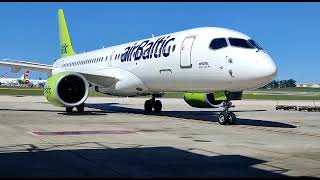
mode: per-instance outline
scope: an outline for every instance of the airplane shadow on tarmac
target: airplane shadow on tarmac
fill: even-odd
[[[98,109],[95,111],[87,111],[80,113],[76,112],[68,113],[63,111],[55,110],[46,110],[24,109],[10,109],[4,108],[0,109],[0,111],[11,111],[34,112],[57,112],[58,114],[71,116],[92,115],[106,115],[109,113],[118,113],[116,112],[126,113],[139,114],[151,116],[161,116],[178,118],[196,120],[212,122],[218,122],[218,115],[221,111],[163,111],[159,114],[153,113],[146,114],[143,109],[130,108],[118,106],[117,107],[118,103],[110,103],[92,104],[86,103],[85,106],[89,108]],[[296,128],[296,126],[284,123],[265,120],[247,119],[237,118],[237,124],[239,125],[258,126],[265,127],[288,128]],[[244,111],[232,111],[235,112],[240,112],[261,111],[267,111],[265,110],[246,110]]]
[[[80,112],[67,113],[63,111],[59,110],[55,110],[39,109],[15,109],[1,108],[0,111],[9,111],[26,112],[57,112],[59,114],[75,116],[86,115],[106,115],[106,112],[100,111],[101,110],[91,111],[87,111],[79,113]]]
[[[126,113],[141,114],[153,116],[162,116],[178,118],[205,121],[214,122],[218,122],[218,117],[217,115],[221,112],[219,111],[161,111],[163,112],[157,114],[155,113],[146,114],[143,109],[128,108],[126,107],[116,106],[119,104],[117,103],[110,103],[92,104],[86,103],[85,106],[91,108],[95,109],[99,109],[105,112],[111,113],[115,113],[119,112]],[[267,127],[288,128],[296,128],[296,126],[284,123],[264,120],[246,119],[238,118],[237,120],[237,124],[240,125],[256,126]],[[254,111],[267,111],[265,110],[251,110]],[[241,111],[232,111],[235,112],[243,112]],[[244,111],[249,113],[249,110]]]
[[[259,169],[253,166],[260,164],[267,162],[267,161],[240,155],[224,155],[208,156],[170,147],[145,147],[106,149],[100,149],[44,150],[37,148],[34,144],[32,149],[27,152],[23,152],[16,150],[11,152],[5,147],[0,147],[0,177],[67,177],[129,177],[133,178],[156,177],[160,177],[164,178],[169,177],[241,177],[289,177],[280,173],[289,171],[280,167],[270,171]]]

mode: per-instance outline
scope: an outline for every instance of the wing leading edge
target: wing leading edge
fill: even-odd
[[[11,68],[11,72],[17,73],[22,69],[37,71],[47,73],[49,77],[51,76],[52,72],[55,68],[51,65],[22,61],[12,60],[2,59],[4,60],[0,60],[0,66],[4,66],[9,67]],[[81,72],[77,72],[85,76],[86,79],[90,82],[103,87],[108,87],[115,83],[116,82],[120,80],[108,73],[106,74],[102,72],[104,71],[98,71],[96,72],[92,73]]]
[[[35,71],[44,72],[50,75],[52,71],[55,68],[51,65],[43,64],[31,62],[21,61],[16,60],[12,60],[2,59],[4,60],[0,60],[0,66],[12,67],[11,68],[11,72],[17,73],[18,72],[22,69],[32,70]]]

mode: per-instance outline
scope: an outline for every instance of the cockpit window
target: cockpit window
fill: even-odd
[[[218,49],[223,48],[228,46],[225,38],[216,38],[218,39],[213,39],[210,44],[210,49],[216,49],[214,50]]]
[[[248,41],[244,39],[234,38],[229,38],[229,41],[231,45],[232,46],[246,48],[250,49],[254,49],[255,47],[248,42]]]
[[[254,40],[251,39],[247,41],[251,42],[250,43],[258,49],[261,50],[263,50],[263,48],[257,44]]]

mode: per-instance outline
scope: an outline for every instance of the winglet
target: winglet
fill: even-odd
[[[73,49],[69,34],[67,26],[65,19],[63,10],[61,9],[59,9],[58,12],[59,23],[59,27],[60,45],[60,53],[61,57],[65,57],[74,55],[76,54]]]

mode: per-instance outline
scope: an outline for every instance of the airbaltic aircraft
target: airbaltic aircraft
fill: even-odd
[[[255,41],[245,34],[229,29],[213,27],[203,27],[182,31],[111,47],[95,50],[77,55],[73,49],[63,12],[60,8],[58,12],[59,22],[60,44],[61,58],[56,60],[53,65],[49,65],[13,60],[0,60],[0,65],[11,67],[15,71],[22,69],[35,70],[48,73],[49,77],[44,88],[44,95],[51,104],[58,106],[65,107],[67,112],[71,112],[74,107],[80,112],[84,111],[84,103],[88,96],[89,87],[101,93],[117,96],[123,96],[128,97],[153,95],[150,100],[145,101],[144,108],[146,113],[154,112],[159,113],[162,109],[162,102],[155,99],[160,97],[167,92],[184,92],[184,99],[190,106],[199,108],[224,107],[218,119],[220,124],[235,124],[236,119],[235,114],[227,110],[231,107],[231,100],[241,100],[243,91],[258,88],[272,81],[277,73],[277,68],[271,57]]]

